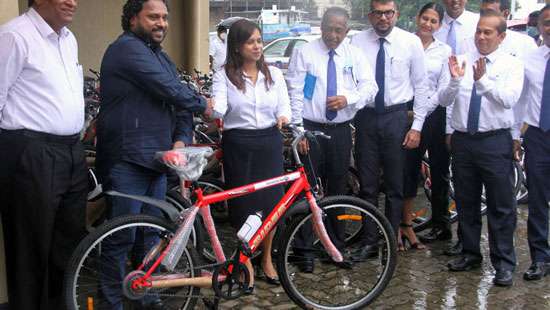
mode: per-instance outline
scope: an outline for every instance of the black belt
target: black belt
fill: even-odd
[[[497,135],[508,133],[510,132],[510,131],[509,127],[505,129],[500,129],[483,132],[479,132],[472,134],[471,134],[467,132],[455,131],[454,134],[466,136],[474,138],[484,138]]]
[[[57,135],[30,130],[26,129],[10,130],[0,129],[0,134],[23,136],[25,137],[44,142],[51,143],[63,144],[72,145],[80,141],[80,134],[68,135]]]
[[[349,126],[350,121],[347,121],[339,123],[320,123],[304,119],[303,118],[303,122],[304,126],[310,127],[314,127],[318,129],[328,129]]]
[[[384,114],[393,112],[400,111],[408,110],[409,101],[405,103],[397,104],[385,107],[384,106],[384,111],[380,112],[376,111],[376,109],[372,107],[365,107],[364,110],[369,112],[373,112],[379,114]]]

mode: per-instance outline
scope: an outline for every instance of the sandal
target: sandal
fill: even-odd
[[[408,243],[410,248],[416,250],[423,250],[427,248],[421,243],[417,241],[413,243],[411,242],[410,237],[406,234],[404,232],[405,229],[410,229],[412,230],[413,225],[412,224],[400,223],[400,228],[404,228],[404,230],[400,229],[401,240],[400,240],[403,247],[404,249],[406,241]],[[413,233],[414,235],[414,230]]]

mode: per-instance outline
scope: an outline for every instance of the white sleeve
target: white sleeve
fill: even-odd
[[[344,94],[346,97],[349,107],[355,112],[361,109],[366,105],[373,102],[378,90],[378,86],[377,86],[373,71],[365,55],[358,49],[353,49],[359,51],[353,54],[354,59],[353,76],[357,86],[352,90],[346,90]]]
[[[301,51],[302,49],[295,49],[290,59],[286,77],[287,84],[290,97],[290,103],[292,116],[291,119],[291,123],[296,124],[301,124],[303,117],[303,111],[304,97],[303,93],[305,77],[307,72],[307,68]]]
[[[2,111],[7,101],[8,92],[18,78],[24,67],[26,57],[27,59],[28,50],[22,39],[15,34],[7,32],[0,34],[0,114],[0,120],[1,118]]]
[[[227,95],[227,83],[230,83],[226,77],[224,70],[219,70],[214,74],[212,88],[212,92],[214,101],[213,116],[215,118],[223,118],[228,110]]]
[[[498,105],[506,109],[511,109],[518,101],[522,91],[524,80],[524,67],[522,62],[518,59],[514,62],[507,62],[507,68],[506,75],[501,78],[494,81],[489,78],[486,73],[479,80],[475,82],[477,93],[479,95],[485,96],[489,101]]]

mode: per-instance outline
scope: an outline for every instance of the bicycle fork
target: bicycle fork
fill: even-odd
[[[306,198],[310,207],[310,211],[312,212],[312,223],[313,229],[315,233],[319,238],[323,246],[327,251],[331,257],[335,262],[343,262],[343,256],[333,243],[330,238],[327,232],[322,220],[323,212],[319,206],[318,206],[315,198],[311,192],[307,190],[306,194]]]

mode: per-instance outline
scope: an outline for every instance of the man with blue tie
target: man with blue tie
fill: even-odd
[[[550,273],[550,248],[548,240],[549,228],[550,178],[550,5],[546,5],[539,16],[539,29],[545,44],[528,54],[525,60],[525,89],[522,96],[522,100],[524,112],[521,121],[529,125],[524,135],[525,155],[525,161],[529,194],[528,239],[532,263],[530,267],[524,274],[524,280],[538,280]]]
[[[437,39],[448,44],[451,48],[454,55],[459,55],[467,52],[466,48],[464,45],[468,38],[472,38],[476,30],[476,26],[479,19],[479,15],[475,13],[465,10],[465,6],[468,0],[442,0],[445,7],[445,12],[442,24],[440,28],[433,34]]]
[[[322,37],[303,46],[292,55],[287,74],[287,80],[291,100],[292,116],[292,123],[301,124],[308,130],[322,131],[332,138],[328,140],[318,139],[318,145],[310,147],[306,139],[299,144],[301,154],[309,154],[312,160],[312,170],[321,179],[327,195],[341,195],[346,193],[346,180],[351,158],[352,140],[350,123],[357,111],[373,101],[378,89],[368,62],[360,50],[345,41],[349,29],[348,24],[349,16],[345,8],[331,7],[324,13],[321,25]],[[343,245],[343,239],[339,238],[342,232],[336,230],[336,225],[328,228],[337,247]],[[306,253],[302,254],[307,257],[299,267],[306,272],[313,272],[312,258]]]
[[[458,272],[480,267],[482,259],[480,244],[482,222],[480,213],[482,189],[485,185],[488,211],[487,215],[491,263],[496,271],[493,283],[500,286],[511,286],[516,262],[513,239],[516,223],[516,208],[511,179],[513,168],[513,144],[510,129],[514,123],[514,114],[512,109],[522,93],[524,67],[520,60],[499,48],[506,35],[506,21],[498,11],[482,11],[475,35],[475,44],[477,49],[459,57],[451,56],[449,63],[452,79],[448,87],[448,96],[455,99],[450,124],[454,131],[451,140],[453,178],[457,208],[463,247],[462,255],[448,264],[449,270]]]
[[[356,132],[355,157],[360,179],[360,197],[377,206],[380,187],[380,176],[382,168],[386,195],[385,213],[397,233],[402,216],[404,191],[404,179],[405,147],[410,148],[418,147],[419,137],[412,139],[414,135],[407,131],[409,126],[407,110],[414,97],[414,109],[428,101],[423,99],[428,90],[424,81],[426,75],[425,56],[423,47],[419,37],[394,26],[399,15],[397,2],[386,0],[372,0],[368,17],[372,27],[355,35],[352,39],[352,44],[360,48],[374,69],[376,80],[379,90],[376,95],[374,104],[367,104],[357,115],[355,120]],[[374,256],[378,253],[376,232],[366,228],[363,238],[364,246],[356,258],[360,260]]]

